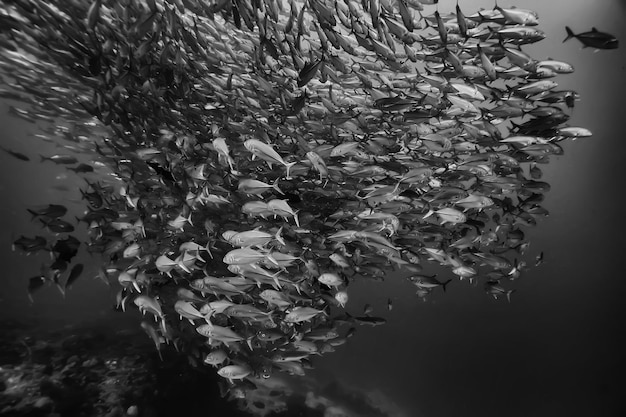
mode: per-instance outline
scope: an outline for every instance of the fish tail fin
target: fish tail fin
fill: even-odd
[[[276,240],[284,246],[286,244],[283,237],[282,236],[283,226],[281,226],[276,233],[274,237]]]
[[[286,169],[286,179],[291,179],[290,175],[290,171],[291,167],[292,167],[297,164],[297,161],[293,161],[295,162],[286,163],[285,165]],[[285,194],[283,193],[281,192],[281,194]]]
[[[432,27],[426,18],[422,15],[421,11],[418,11],[420,18],[419,20],[423,20],[425,23],[425,28],[427,28]]]
[[[444,292],[446,292],[446,287],[452,280],[453,279],[449,279],[443,283],[442,286]]]
[[[30,209],[25,209],[31,214],[32,218],[31,216],[31,221],[33,221],[38,215],[38,214],[34,212],[34,211]]]
[[[567,26],[565,27],[567,35],[567,37],[562,41],[564,42],[568,41],[570,39],[575,36],[575,35],[569,26]]]
[[[284,195],[284,192],[280,189],[278,185],[278,180],[279,182],[280,177],[276,179],[272,185],[273,189],[277,191],[279,194]],[[289,176],[288,174],[287,176]],[[295,165],[295,162],[294,163]]]
[[[429,209],[427,213],[423,218],[423,219],[427,219],[425,218],[429,217],[435,213],[432,209]]]
[[[41,163],[47,160],[48,158],[40,154],[39,157],[40,155],[40,161]]]
[[[209,240],[206,245],[205,248],[209,255],[212,260],[213,258],[213,257],[212,253],[210,249],[211,249],[211,243],[213,243]]]
[[[294,213],[293,217],[297,227],[300,227],[300,223],[299,221],[298,214],[299,210],[296,210]]]
[[[515,292],[515,289],[510,290],[506,291],[506,297],[508,302],[510,303],[510,297],[513,292]]]
[[[266,256],[265,254],[265,258],[273,264],[279,267],[282,266],[279,263],[271,254],[267,254]]]
[[[66,288],[65,288],[58,283],[55,284],[62,295],[64,299],[65,298],[66,292]]]

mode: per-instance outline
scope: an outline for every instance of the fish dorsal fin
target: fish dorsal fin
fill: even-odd
[[[592,27],[592,32],[598,32],[598,30],[594,27]]]

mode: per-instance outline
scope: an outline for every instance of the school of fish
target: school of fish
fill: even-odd
[[[88,211],[77,221],[88,228],[87,250],[103,259],[98,278],[119,283],[118,308],[135,308],[154,319],[141,322],[161,356],[164,342],[189,355],[191,361],[215,367],[233,397],[243,397],[255,379],[280,371],[302,376],[314,357],[345,343],[356,325],[381,325],[385,318],[355,313],[349,299],[349,283],[361,279],[385,280],[404,272],[421,300],[459,280],[479,282],[489,296],[511,299],[512,283],[525,270],[528,245],[524,230],[549,213],[540,205],[550,185],[542,180],[540,165],[563,153],[560,141],[592,136],[586,128],[566,124],[579,94],[558,88],[555,77],[573,72],[571,64],[553,59],[538,61],[524,52],[524,46],[544,39],[535,11],[500,6],[466,15],[459,6],[448,14],[427,0],[144,0],[46,1],[4,0],[0,11],[1,97],[10,101],[12,115],[43,123],[39,139],[63,143],[64,152],[40,159],[70,166],[87,154],[91,162],[71,168],[87,180],[82,194]],[[84,270],[77,263],[60,282],[82,242],[75,238],[64,206],[53,204],[29,210],[56,238],[21,236],[13,245],[26,253],[49,251],[55,260],[29,281],[29,293],[52,281],[64,292]],[[423,274],[423,264],[430,261],[448,268],[445,279]],[[28,164],[28,155],[2,148]]]

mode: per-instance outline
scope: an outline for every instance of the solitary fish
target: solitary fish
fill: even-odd
[[[573,32],[567,25],[566,28],[567,36],[563,42],[565,42],[573,37],[577,38],[583,45],[583,47],[591,47],[597,49],[617,49],[619,45],[619,41],[612,35],[604,32],[598,31],[594,26],[591,31],[575,34]]]
[[[23,154],[15,151],[13,151],[4,147],[0,146],[0,150],[1,149],[8,154],[20,160],[25,161],[30,161],[30,158]]]

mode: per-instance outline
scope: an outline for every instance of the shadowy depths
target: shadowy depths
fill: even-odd
[[[117,331],[104,327],[82,327],[74,326],[55,331],[38,328],[36,324],[5,320],[0,326],[3,330],[0,337],[0,415],[8,417],[35,416],[72,416],[109,417],[131,415],[139,417],[153,417],[210,413],[216,415],[240,416],[247,415],[237,410],[235,403],[220,399],[217,383],[218,377],[212,369],[204,368],[195,369],[187,361],[186,357],[178,354],[172,349],[164,349],[164,362],[160,362],[153,345],[141,329]]]

